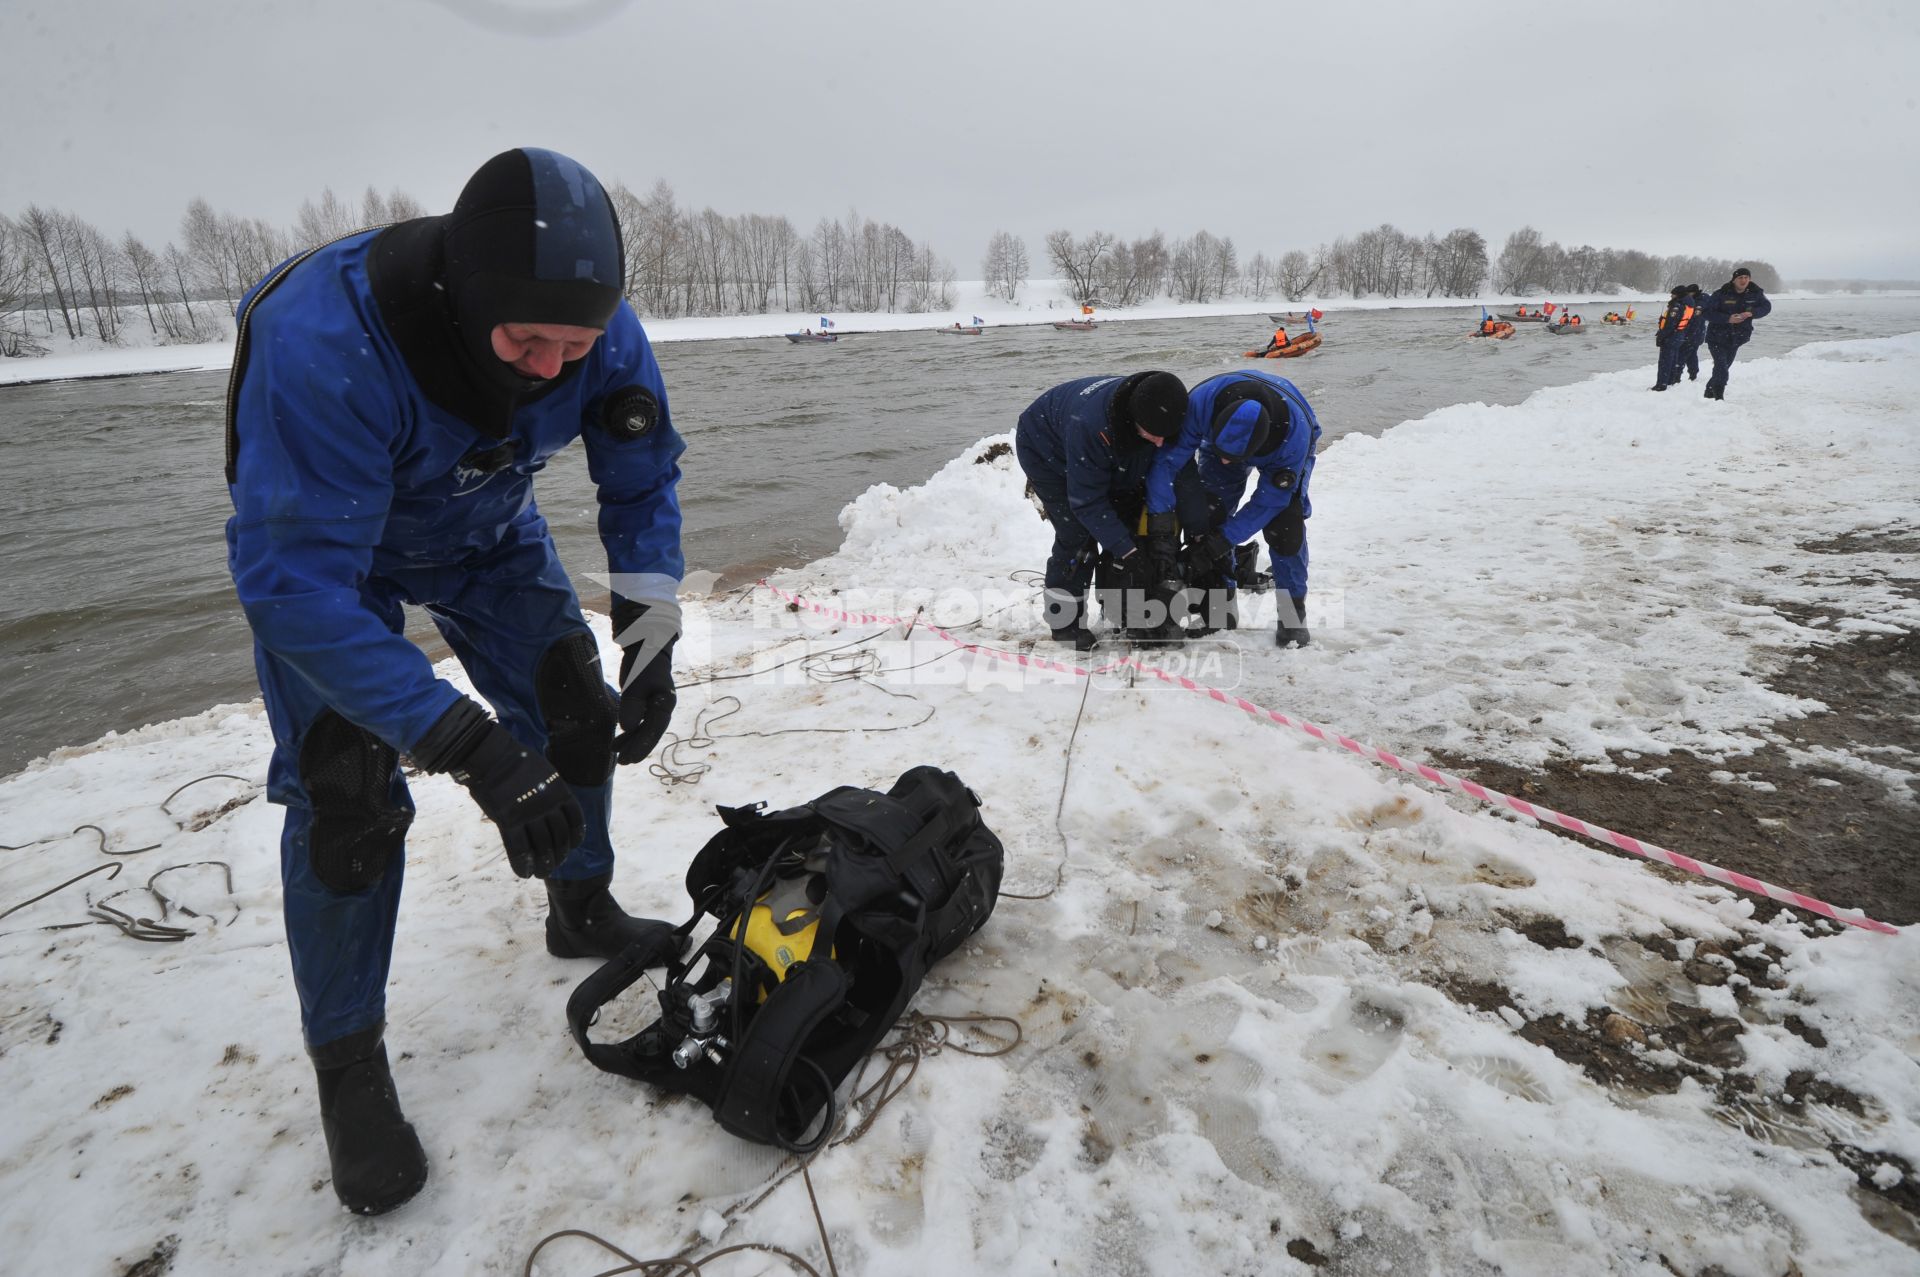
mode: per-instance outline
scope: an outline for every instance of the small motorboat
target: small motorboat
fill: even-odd
[[[1541,314],[1532,314],[1522,315],[1515,313],[1505,313],[1501,318],[1514,322],[1548,322],[1548,317]]]
[[[1310,332],[1299,337],[1291,339],[1287,345],[1278,349],[1269,351],[1247,351],[1243,354],[1248,358],[1289,358],[1301,356],[1319,347],[1322,341],[1321,335],[1316,332]]]
[[[983,335],[984,327],[970,327],[955,325],[954,326],[937,330],[950,335]]]
[[[790,343],[799,344],[836,342],[839,338],[838,334],[816,332],[808,330],[784,334]]]
[[[1076,321],[1055,321],[1052,325],[1054,329],[1064,331],[1093,331],[1097,325],[1092,320]]]
[[[1559,323],[1549,323],[1547,330],[1557,335],[1564,334],[1569,332],[1577,334],[1585,332],[1585,324]]]
[[[1496,321],[1491,332],[1476,331],[1471,335],[1479,337],[1491,337],[1495,339],[1507,339],[1512,337],[1516,330],[1512,323],[1503,321]]]

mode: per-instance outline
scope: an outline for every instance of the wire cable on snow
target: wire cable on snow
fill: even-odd
[[[100,925],[111,926],[130,938],[146,942],[175,943],[199,934],[196,930],[165,924],[165,920],[174,909],[189,917],[205,917],[216,926],[229,925],[240,916],[241,908],[236,906],[234,918],[224,925],[158,890],[154,884],[167,873],[211,864],[223,868],[228,896],[234,895],[232,868],[226,861],[202,860],[166,866],[152,874],[143,888],[128,887],[95,901],[88,897],[88,920],[26,928],[20,931],[0,933],[0,937]],[[98,824],[84,823],[63,835],[51,835],[18,845],[0,845],[0,851],[15,851],[60,842],[89,829],[98,836],[98,853],[116,859],[112,864],[95,866],[38,895],[0,911],[0,920],[95,874],[111,869],[109,880],[118,876],[121,866],[117,859],[157,850],[163,843],[116,850],[108,846],[108,833]],[[113,907],[109,902],[132,891],[146,890],[159,904],[159,918],[147,918]],[[228,773],[211,773],[195,777],[175,788],[156,805],[182,832],[189,828],[170,810],[170,803],[188,788],[211,779],[229,779],[251,784],[248,778]],[[211,819],[217,820],[233,809],[252,801],[261,791],[257,789],[224,805]]]
[[[880,1112],[911,1083],[922,1060],[949,1050],[981,1058],[1004,1057],[1023,1042],[1022,1028],[1014,1018],[981,1013],[949,1015],[909,1011],[898,1026],[902,1037],[873,1051],[863,1060],[851,1086],[855,1093],[838,1118],[844,1126],[850,1113],[863,1112],[861,1119],[802,1157],[789,1157],[757,1195],[736,1203],[720,1214],[728,1225],[766,1200],[797,1173],[806,1187],[830,1277],[838,1277],[827,1228],[810,1173],[810,1163],[827,1150],[856,1142],[871,1129]],[[523,1267],[523,1277],[532,1277],[534,1261],[549,1244],[569,1236],[586,1239],[626,1261],[623,1266],[599,1271],[593,1277],[615,1277],[631,1273],[654,1277],[704,1273],[706,1265],[729,1254],[751,1251],[777,1256],[811,1277],[821,1277],[820,1271],[796,1253],[772,1244],[745,1242],[714,1250],[697,1258],[688,1258],[692,1243],[674,1256],[642,1260],[592,1232],[581,1229],[565,1229],[543,1236],[534,1246]],[[861,1089],[868,1066],[878,1056],[888,1063],[875,1082]],[[954,1035],[962,1027],[986,1038],[990,1046],[974,1046]],[[1006,1026],[1008,1038],[988,1030],[986,1026]]]
[[[913,694],[891,690],[878,679],[928,666],[957,654],[952,647],[925,661],[905,666],[885,666],[878,653],[870,651],[846,651],[884,638],[892,626],[822,651],[808,651],[769,666],[695,679],[675,689],[763,675],[791,665],[798,665],[807,682],[829,684],[858,681],[892,698],[915,701],[925,706],[926,713],[914,722],[880,726],[794,727],[763,731],[714,733],[711,726],[744,710],[744,701],[730,694],[720,696],[698,711],[692,731],[683,737],[669,731],[648,772],[666,786],[698,783],[712,768],[711,762],[679,758],[679,749],[709,750],[719,739],[768,738],[789,734],[846,734],[902,731],[922,726],[933,718],[938,711]]]
[[[1052,824],[1061,846],[1054,882],[1045,891],[1035,894],[1014,893],[1003,890],[998,893],[998,898],[1030,901],[1046,899],[1055,894],[1064,881],[1064,873],[1070,854],[1070,845],[1062,820],[1064,805],[1071,774],[1072,757],[1093,680],[1089,677],[1082,679],[1082,698],[1063,755],[1063,771]]]

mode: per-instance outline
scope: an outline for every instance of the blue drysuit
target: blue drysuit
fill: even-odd
[[[571,373],[513,411],[504,441],[491,439],[426,397],[384,320],[368,280],[372,231],[318,249],[248,310],[259,285],[242,302],[248,336],[232,406],[229,566],[254,636],[256,666],[275,740],[268,795],[288,809],[281,843],[286,926],[307,1041],[316,1046],[380,1023],[402,873],[399,845],[413,809],[397,762],[461,696],[403,633],[403,603],[424,606],[503,725],[532,752],[544,752],[582,702],[605,723],[607,690],[576,597],[533,499],[533,476],[575,437],[584,437],[611,572],[628,574],[621,593],[641,601],[671,600],[684,569],[676,488],[683,445],[671,425],[658,366],[637,317],[621,302],[603,336]],[[586,839],[552,876],[587,879],[611,870],[610,781],[580,783],[554,758],[584,808]],[[634,439],[592,425],[605,395],[627,386],[644,386],[658,401],[658,424]],[[324,881],[320,844],[333,848],[356,842],[395,849],[375,857],[369,882]],[[505,467],[489,473],[478,455],[497,446]]]
[[[1738,292],[1731,280],[1706,298],[1703,304],[1707,325],[1705,339],[1713,364],[1709,380],[1709,391],[1714,392],[1723,390],[1739,348],[1751,340],[1754,322],[1770,314],[1771,304],[1761,288],[1750,280],[1745,292]],[[1751,318],[1737,324],[1729,323],[1729,316],[1742,312],[1751,312]]]
[[[1083,596],[1091,584],[1095,566],[1094,542],[1117,560],[1135,549],[1135,538],[1115,506],[1116,499],[1135,516],[1156,448],[1130,427],[1115,427],[1110,421],[1112,399],[1129,378],[1104,375],[1068,381],[1044,393],[1021,414],[1016,429],[1016,457],[1042,503],[1056,535],[1044,577],[1047,588]]]
[[[1308,488],[1321,431],[1312,409],[1298,389],[1285,378],[1259,371],[1238,371],[1217,375],[1192,388],[1180,436],[1157,454],[1147,481],[1147,510],[1151,515],[1176,510],[1181,526],[1192,534],[1215,529],[1231,544],[1238,545],[1263,532],[1268,543],[1276,589],[1300,600],[1307,594],[1309,560],[1303,520],[1312,514]],[[1262,383],[1283,398],[1292,422],[1285,436],[1263,453],[1237,462],[1220,455],[1208,439],[1216,402],[1222,392],[1241,380]],[[1259,476],[1251,494],[1246,496],[1249,473]]]

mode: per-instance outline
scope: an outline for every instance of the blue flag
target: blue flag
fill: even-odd
[[[832,328],[836,325],[831,320],[823,316],[819,321],[821,328],[826,329]]]
[[[972,319],[973,326],[982,326],[984,322],[981,317],[975,315]]]

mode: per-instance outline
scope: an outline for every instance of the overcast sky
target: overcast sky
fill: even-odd
[[[1022,234],[1042,275],[1047,230],[1231,234],[1244,257],[1307,247],[1387,221],[1414,232],[1478,228],[1494,248],[1522,222],[1563,243],[1768,259],[1787,277],[1920,277],[1920,6],[1913,3],[1388,3],[1051,2],[534,0],[0,0],[6,109],[0,132],[0,212],[41,202],[164,244],[190,198],[288,226],[305,196],[402,187],[434,212],[449,208],[466,176],[491,154],[520,144],[555,148],[641,193],[664,177],[686,205],[787,215],[801,231],[852,208],[927,240],[970,279],[994,229]]]

